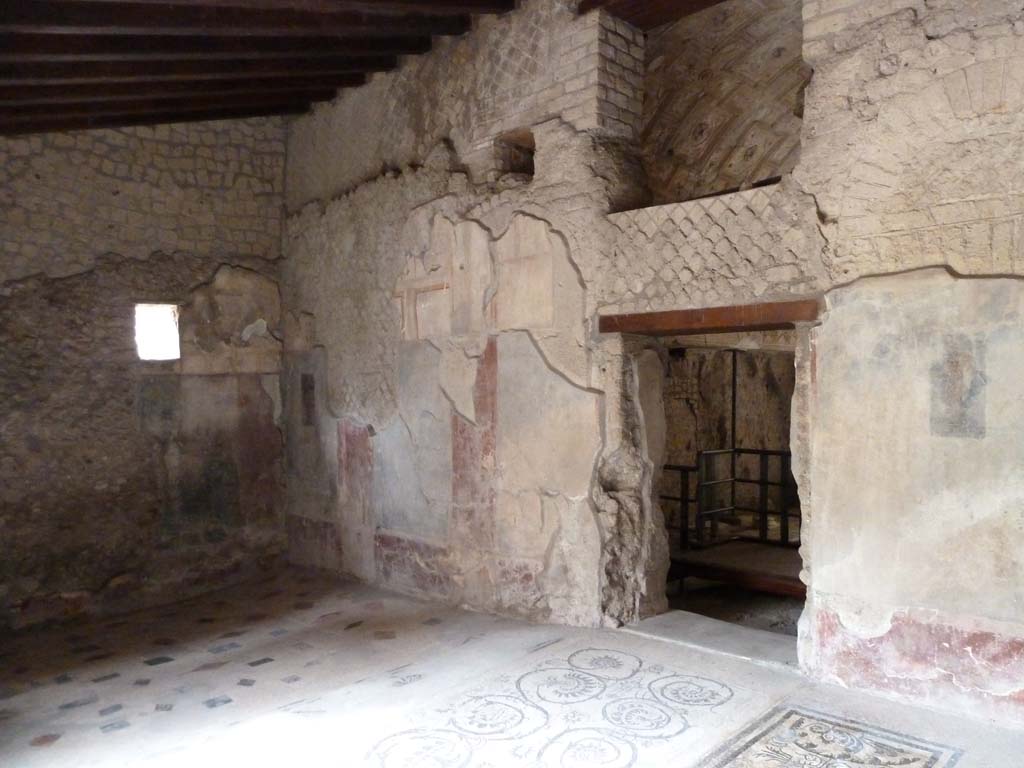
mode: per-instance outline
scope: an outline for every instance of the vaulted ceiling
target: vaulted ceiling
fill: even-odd
[[[642,30],[647,31],[718,4],[724,0],[581,0],[578,12],[583,13],[598,8],[602,8],[612,15],[624,20]]]
[[[513,9],[516,0],[0,0],[0,135],[169,122],[302,113],[314,102],[332,99],[338,89],[361,85],[369,74],[396,68],[399,56],[429,52],[434,35],[459,35],[470,29],[471,15],[501,13]]]

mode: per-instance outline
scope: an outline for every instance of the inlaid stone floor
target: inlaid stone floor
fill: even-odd
[[[861,768],[865,766],[1019,768],[1024,747],[1022,734],[811,683],[782,664],[772,667],[631,631],[574,629],[539,625],[460,611],[294,570],[242,588],[127,617],[26,633],[0,641],[0,765],[12,768],[91,766],[211,766],[364,766],[434,768],[517,766],[689,766],[704,768]],[[653,629],[663,635],[675,624],[662,620]]]

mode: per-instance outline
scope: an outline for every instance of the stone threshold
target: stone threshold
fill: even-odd
[[[658,640],[709,653],[717,654],[749,662],[764,667],[799,674],[796,638],[771,632],[741,626],[681,610],[674,610],[642,621],[635,625],[623,627],[617,631],[650,639]]]

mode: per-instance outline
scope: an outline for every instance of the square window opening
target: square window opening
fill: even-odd
[[[533,133],[528,129],[520,129],[507,132],[497,137],[494,144],[498,169],[501,174],[519,174],[533,178],[535,171],[535,157],[536,145]]]
[[[179,306],[172,304],[135,304],[135,339],[138,356],[140,360],[161,361],[176,360],[180,359],[180,349],[178,324]]]

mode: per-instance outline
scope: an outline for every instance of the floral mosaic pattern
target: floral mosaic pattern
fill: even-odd
[[[958,763],[962,753],[958,750],[859,722],[847,720],[809,710],[784,706],[775,709],[759,719],[725,748],[703,764],[702,768],[842,768],[950,768]]]
[[[734,691],[723,683],[645,663],[640,657],[618,650],[587,648],[558,659],[549,659],[516,678],[505,675],[458,701],[454,706],[438,711],[437,727],[406,730],[384,738],[370,751],[371,763],[386,768],[419,767],[444,768],[501,765],[558,766],[562,768],[628,768],[637,764],[638,755],[647,747],[675,739],[731,701]]]

